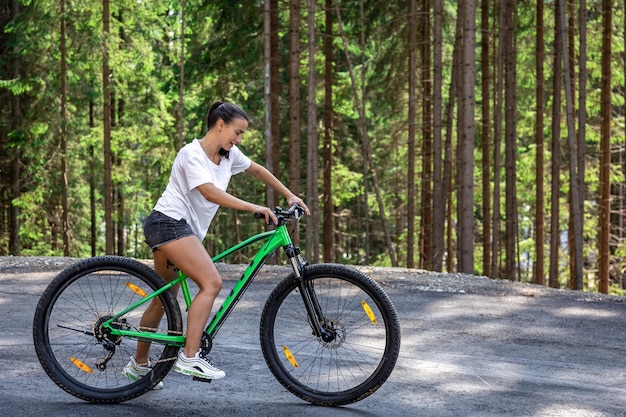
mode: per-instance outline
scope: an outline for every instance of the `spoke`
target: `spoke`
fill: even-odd
[[[67,326],[64,326],[60,324],[57,324],[57,327],[69,330],[76,332],[82,333],[90,336],[94,336],[93,332],[79,329],[72,328]]]

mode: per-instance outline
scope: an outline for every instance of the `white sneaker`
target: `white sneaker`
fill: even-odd
[[[217,368],[211,364],[208,358],[200,356],[199,352],[195,354],[195,356],[191,358],[186,357],[182,351],[178,353],[178,358],[175,364],[174,370],[185,375],[190,375],[205,379],[219,379],[225,377],[225,372]]]
[[[144,366],[138,365],[134,357],[131,357],[129,362],[123,369],[122,373],[130,380],[134,382],[140,379],[153,370],[149,361],[148,366]],[[159,383],[153,387],[153,390],[157,390],[161,389],[165,386],[161,380]]]

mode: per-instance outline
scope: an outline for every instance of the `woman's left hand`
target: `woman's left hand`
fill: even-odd
[[[303,208],[304,208],[306,214],[310,216],[310,210],[301,198],[297,196],[292,194],[287,200],[289,207],[290,207],[294,204],[296,204]]]

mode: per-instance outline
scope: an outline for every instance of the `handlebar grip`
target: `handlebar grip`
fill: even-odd
[[[265,216],[261,213],[257,213],[259,212],[253,214],[256,219],[265,219]],[[270,217],[268,224],[272,226],[274,225],[274,223],[272,219]]]

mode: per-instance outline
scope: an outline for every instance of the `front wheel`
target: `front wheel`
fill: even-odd
[[[303,282],[291,274],[276,287],[267,300],[261,319],[260,334],[263,354],[270,369],[279,382],[288,390],[297,396],[314,404],[337,406],[356,402],[372,394],[387,380],[395,365],[400,349],[400,327],[396,311],[391,301],[382,288],[367,276],[354,269],[342,265],[318,264],[306,268]],[[312,320],[305,306],[302,294],[303,288],[319,307],[322,318],[314,318],[324,330],[324,336],[317,336],[313,329]]]

